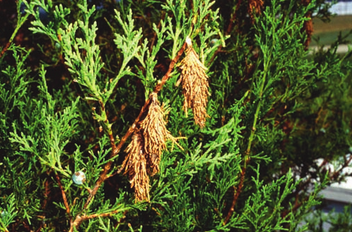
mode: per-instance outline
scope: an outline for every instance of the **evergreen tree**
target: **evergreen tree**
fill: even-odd
[[[343,43],[345,38],[340,37],[328,50],[321,49],[312,55],[308,49],[312,34],[312,15],[326,19],[329,15],[327,10],[330,5],[324,1],[254,0],[221,1],[197,0],[190,1],[178,0],[157,1],[153,0],[85,1],[19,0],[10,7],[0,7],[0,11],[8,20],[2,20],[0,64],[0,150],[0,231],[277,231],[306,231],[309,225],[298,227],[304,216],[315,206],[319,205],[318,192],[328,184],[343,179],[342,168],[331,170],[324,167],[326,163],[337,160],[344,168],[352,161],[344,156],[352,146],[350,116],[352,112],[349,52],[340,57],[336,52],[338,44]],[[319,158],[325,159],[321,165],[315,161]]]

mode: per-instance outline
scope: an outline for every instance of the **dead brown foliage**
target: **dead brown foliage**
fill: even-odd
[[[182,84],[183,94],[185,98],[183,108],[187,116],[188,107],[192,109],[194,116],[195,123],[202,128],[205,126],[206,118],[210,116],[207,115],[206,108],[209,94],[208,87],[209,89],[208,77],[205,72],[206,68],[200,61],[198,55],[194,50],[191,43],[190,38],[188,42],[188,47],[185,58],[181,62],[180,68],[181,70],[181,74],[180,78],[177,83],[177,87],[180,83]]]

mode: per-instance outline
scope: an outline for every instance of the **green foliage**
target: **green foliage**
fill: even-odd
[[[341,172],[329,172],[314,161],[319,158],[329,162],[334,160],[347,167],[350,161],[341,159],[352,145],[350,116],[352,112],[349,52],[342,57],[336,54],[336,48],[342,37],[330,49],[311,54],[305,46],[307,34],[304,28],[309,19],[308,13],[322,9],[326,6],[322,1],[312,1],[308,5],[288,0],[265,1],[262,7],[251,9],[248,1],[228,2],[204,0],[183,1],[179,0],[153,1],[68,1],[34,0],[17,2],[15,11],[18,17],[11,36],[0,57],[0,181],[0,231],[267,231],[305,231],[309,225],[298,229],[298,224],[311,208],[319,204],[318,192],[328,184],[344,178]],[[145,117],[150,94],[154,91],[161,102],[167,129],[178,141],[169,141],[161,157],[159,173],[150,177],[150,201],[137,202],[128,179],[120,170],[132,132]],[[206,125],[202,129],[194,123],[192,109],[186,114],[183,110],[184,95],[176,83],[180,76],[179,63],[184,55],[186,37],[191,38],[194,50],[207,70],[211,95],[208,99]],[[74,182],[71,177],[78,171],[84,171],[86,178],[82,185]],[[26,39],[17,38],[16,46],[13,40],[21,32]],[[326,12],[320,11],[318,15],[326,17]],[[343,219],[335,219],[336,225]],[[21,13],[22,6],[27,8]],[[314,191],[310,186],[314,182]]]
[[[329,224],[330,226],[329,230],[327,231],[336,231],[340,232],[347,231],[351,230],[352,227],[351,222],[351,205],[346,205],[344,208],[343,212],[337,213],[334,208],[330,212],[326,213],[321,209],[317,209],[313,212],[311,217],[307,217],[305,220],[309,226],[308,227],[309,231],[325,231],[323,228],[323,223]]]

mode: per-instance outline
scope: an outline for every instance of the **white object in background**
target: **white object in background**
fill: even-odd
[[[352,13],[352,1],[338,1],[337,3],[332,5],[333,6],[329,9],[329,13],[330,12],[334,14],[341,15],[351,15]],[[330,3],[332,2],[330,1],[329,1]]]

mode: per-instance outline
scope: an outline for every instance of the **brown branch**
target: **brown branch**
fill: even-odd
[[[50,188],[50,184],[48,180],[45,180],[44,186],[45,186],[44,200],[42,205],[42,209],[45,210],[48,202],[49,195],[51,192]]]
[[[282,212],[281,217],[281,218],[285,218],[289,213],[290,212],[296,212],[303,204],[305,202],[308,200],[310,195],[314,193],[312,193],[308,195],[302,200],[300,202],[298,198],[299,196],[299,194],[297,194],[297,197],[296,195],[294,206],[290,209],[288,209]]]
[[[107,213],[95,214],[85,216],[81,217],[85,219],[84,220],[90,219],[98,217],[107,217],[117,213],[122,210],[115,210]]]
[[[9,47],[12,41],[9,41],[3,49],[0,54],[0,59],[2,57]]]
[[[119,210],[114,210],[106,213],[96,214],[86,215],[80,216],[76,216],[81,220],[73,222],[74,226],[77,227],[84,221],[87,220],[94,218],[101,217],[108,217],[119,212],[120,212],[125,210],[117,209]],[[70,232],[74,231],[73,230],[73,227],[71,227],[69,231]],[[121,221],[125,216],[125,212],[124,215],[119,221]]]
[[[178,52],[176,56],[170,63],[169,68],[165,75],[163,77],[161,81],[161,82],[158,83],[153,92],[157,94],[161,90],[163,86],[170,77],[170,75],[175,65],[180,58],[186,48],[187,44],[185,41],[183,45],[181,48]]]
[[[142,117],[147,110],[150,103],[150,98],[148,98],[145,103],[141,109],[139,114],[131,126],[126,133],[121,139],[117,147],[115,144],[115,140],[113,134],[109,133],[109,137],[112,149],[112,154],[111,152],[110,159],[111,159],[118,155],[122,147],[129,137],[135,130]],[[94,187],[91,191],[83,208],[83,210],[87,208],[92,199],[96,194],[98,190],[102,184],[108,177],[107,175],[110,169],[111,169],[112,161],[109,161],[105,166],[99,178]],[[186,47],[186,41],[178,52],[175,58],[170,62],[169,69],[163,77],[161,81],[157,84],[154,90],[154,94],[160,92],[163,86],[167,81],[171,75],[170,75],[175,65],[178,61],[183,53]],[[71,220],[71,226],[69,231],[73,231],[73,227],[77,227],[85,220],[90,219],[86,216],[77,215],[74,221]],[[122,170],[118,170],[119,174]]]
[[[232,203],[229,211],[228,212],[226,217],[223,223],[225,226],[231,217],[234,211],[235,206],[237,202],[239,196],[242,190],[245,177],[246,169],[246,167],[243,167],[240,174],[240,181],[238,185],[238,187],[234,186],[233,185],[234,191],[234,195]]]
[[[233,185],[234,190],[234,194],[233,199],[231,206],[223,223],[225,226],[231,217],[234,211],[234,209],[235,207],[240,194],[242,192],[247,166],[249,164],[250,160],[250,147],[248,147],[245,154],[244,159],[244,164],[241,170],[240,175],[240,183],[239,181],[238,187],[234,186]]]
[[[233,26],[235,19],[236,21],[237,15],[237,11],[239,10],[242,0],[239,0],[237,3],[236,9],[231,19],[230,20],[229,24],[227,28],[226,34],[229,35],[231,33]]]
[[[42,218],[45,218],[45,214],[47,205],[49,196],[51,192],[50,187],[51,187],[49,181],[47,180],[45,180],[44,185],[45,190],[44,195],[44,199],[42,205],[42,207],[41,207],[44,213],[44,215],[39,216]],[[41,223],[37,230],[35,231],[37,232],[41,231],[43,227],[44,225],[45,227],[45,223]],[[48,172],[47,174],[49,174]]]
[[[59,187],[60,188],[63,200],[66,210],[66,212],[69,216],[70,213],[70,210],[67,200],[65,192],[63,186],[62,186],[60,178],[58,174],[56,173],[55,172],[55,176],[58,183]]]
[[[346,159],[346,156],[344,156],[344,164],[340,166],[336,171],[335,169],[332,173],[330,169],[329,171],[329,176],[331,179],[331,181],[335,181],[338,180],[338,179],[341,175],[344,168],[349,167],[352,160],[352,156],[349,157],[349,159]],[[326,161],[325,159],[324,161]]]

